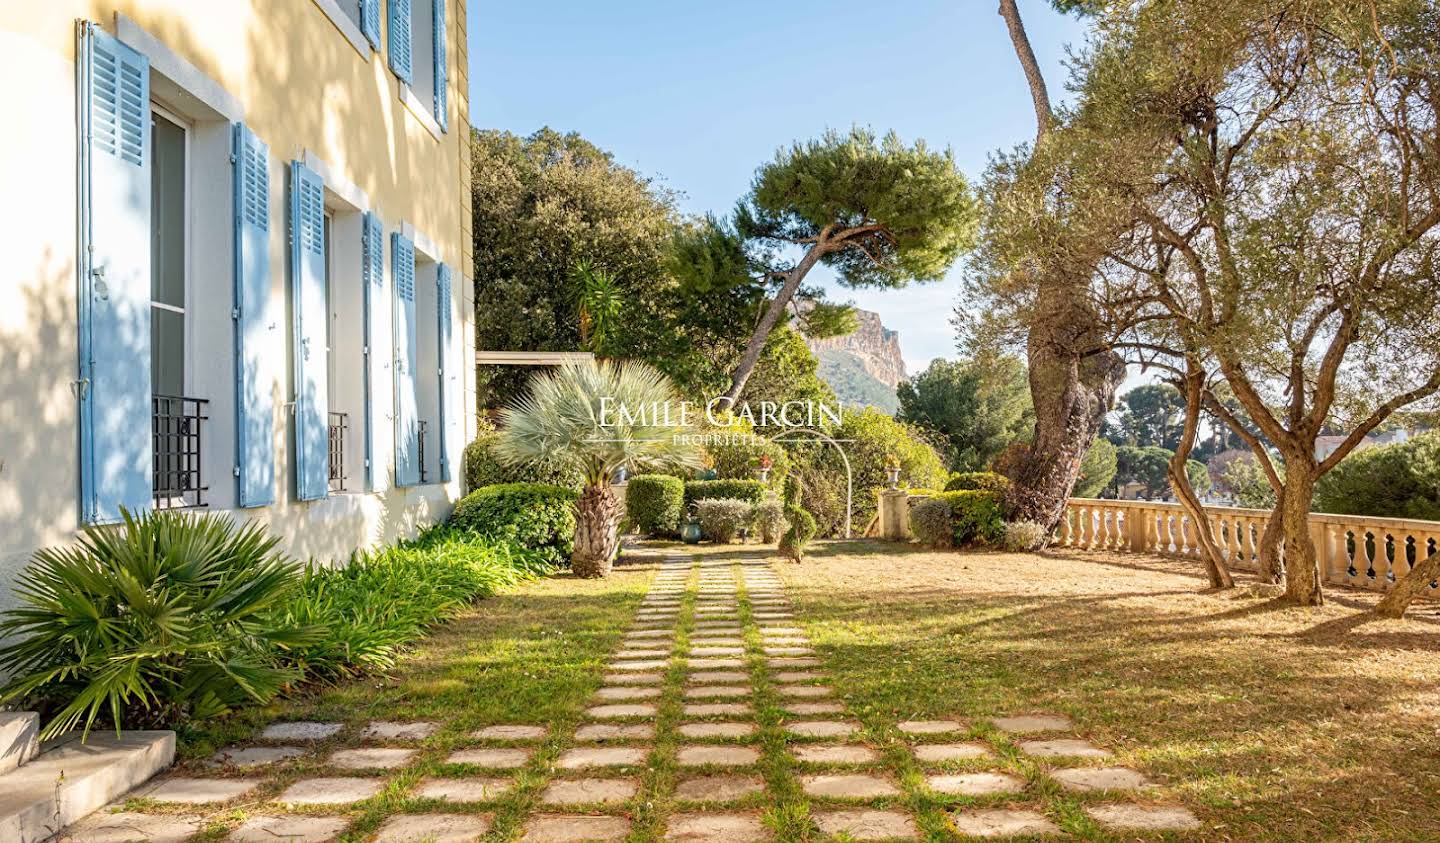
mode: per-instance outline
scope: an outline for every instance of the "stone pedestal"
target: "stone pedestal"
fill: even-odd
[[[883,539],[891,541],[908,541],[910,537],[908,522],[908,494],[905,490],[894,489],[883,491],[880,496],[880,532]]]

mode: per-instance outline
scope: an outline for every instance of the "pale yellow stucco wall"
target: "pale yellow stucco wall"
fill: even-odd
[[[407,107],[386,59],[387,9],[382,1],[382,49],[359,53],[314,0],[0,0],[0,71],[7,81],[6,130],[0,133],[0,229],[6,264],[0,279],[0,556],[0,610],[11,604],[10,583],[36,547],[68,541],[77,531],[76,326],[76,154],[75,29],[77,18],[94,21],[115,35],[119,13],[211,79],[243,108],[243,120],[270,147],[273,300],[282,306],[288,294],[285,242],[285,165],[309,152],[362,191],[391,232],[405,222],[424,235],[454,271],[456,345],[472,355],[467,70],[465,0],[447,0],[449,130],[437,139]],[[286,413],[276,410],[277,505],[234,514],[268,521],[295,555],[338,561],[360,546],[401,535],[443,514],[459,492],[460,450],[473,433],[473,365],[459,365],[463,385],[453,402],[462,419],[449,438],[454,480],[448,485],[345,495],[309,505],[293,501]],[[197,306],[211,309],[207,324],[223,330],[232,274],[227,232],[218,224],[194,231],[192,272],[222,279]],[[211,436],[233,440],[233,403],[216,383]],[[234,504],[229,464],[213,467],[209,479],[223,510]],[[220,374],[230,370],[231,336],[213,336],[213,360],[196,362]],[[193,191],[230,191],[228,169],[194,183]],[[282,372],[274,387],[279,409],[287,389]],[[392,455],[384,452],[382,465],[388,473]]]

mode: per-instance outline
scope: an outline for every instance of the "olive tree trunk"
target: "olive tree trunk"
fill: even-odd
[[[618,551],[618,529],[622,514],[610,485],[586,485],[576,505],[576,527],[574,548],[571,559],[573,574],[589,578],[608,576]]]
[[[1284,535],[1284,522],[1280,515],[1285,499],[1283,485],[1276,493],[1276,503],[1261,535],[1258,560],[1258,577],[1263,582],[1271,584],[1281,584],[1284,580],[1284,566],[1282,558],[1282,550]]]
[[[1400,579],[1395,586],[1377,605],[1373,611],[1381,617],[1401,618],[1413,601],[1430,588],[1431,584],[1440,578],[1440,551],[1437,551],[1415,565],[1406,576]],[[1397,553],[1403,553],[1403,548],[1397,548]]]
[[[1282,524],[1286,598],[1299,605],[1318,606],[1324,603],[1316,551],[1310,536],[1309,517],[1317,475],[1313,460],[1296,459],[1287,454],[1287,469],[1283,498],[1277,504],[1277,511]]]
[[[1183,509],[1189,517],[1197,539],[1202,559],[1211,587],[1217,589],[1234,588],[1234,582],[1218,544],[1215,540],[1207,513],[1189,479],[1187,467],[1198,434],[1204,377],[1204,371],[1197,368],[1198,364],[1189,363],[1183,383],[1186,411],[1182,431],[1176,450],[1168,462],[1168,473],[1171,485]]]

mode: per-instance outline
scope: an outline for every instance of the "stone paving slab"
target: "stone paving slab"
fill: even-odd
[[[782,671],[777,673],[773,677],[774,681],[781,683],[799,683],[820,680],[826,678],[823,673],[815,671]]]
[[[990,772],[970,773],[927,776],[926,780],[929,787],[935,792],[952,795],[977,796],[986,796],[1004,793],[1017,793],[1025,789],[1026,784],[1025,780],[1012,775]]]
[[[688,655],[692,657],[723,656],[735,656],[744,654],[744,646],[700,646],[690,648]]]
[[[915,758],[919,761],[929,763],[936,763],[984,758],[990,757],[992,753],[988,748],[982,745],[973,743],[947,743],[945,744],[921,744],[913,747]]]
[[[753,814],[683,813],[674,815],[668,821],[664,839],[668,841],[687,841],[691,843],[748,843],[770,839],[770,833],[759,816]]]
[[[602,687],[596,691],[595,698],[603,700],[622,700],[651,699],[659,697],[664,692],[661,688],[642,686],[617,686],[615,687]]]
[[[634,685],[663,685],[665,678],[663,674],[651,672],[635,672],[633,673],[609,673],[604,675],[603,680],[607,685],[629,684]]]
[[[598,841],[603,842],[624,840],[630,834],[630,821],[624,817],[572,815],[540,814],[531,817],[524,827],[522,840],[528,843],[583,843],[587,841]]]
[[[682,779],[676,787],[674,795],[676,800],[690,802],[732,802],[764,791],[764,781],[760,776],[754,776],[716,774]]]
[[[910,735],[923,735],[940,734],[962,730],[964,726],[959,721],[944,719],[935,720],[918,720],[902,721],[896,725],[899,730]]]
[[[422,780],[413,792],[416,797],[430,799],[439,799],[452,802],[480,802],[493,800],[505,794],[514,787],[511,779],[475,777],[466,778],[434,778]]]
[[[1086,741],[1077,739],[1055,739],[1047,740],[1024,741],[1019,745],[1022,752],[1037,757],[1070,757],[1099,758],[1110,757],[1111,753]]]
[[[747,766],[760,762],[760,752],[748,746],[680,746],[676,754],[676,763],[682,766],[702,766],[706,765],[725,766]]]
[[[699,671],[689,674],[688,681],[695,683],[736,683],[749,681],[750,675],[742,671]]]
[[[473,843],[488,833],[492,822],[488,816],[468,814],[396,814],[388,818],[379,828],[374,843]]]
[[[651,659],[649,660],[619,661],[612,662],[608,665],[609,669],[617,671],[634,672],[663,670],[669,666],[669,661],[661,659]]]
[[[1093,819],[1102,825],[1115,830],[1143,830],[1150,831],[1173,830],[1194,830],[1201,826],[1200,821],[1186,808],[1179,806],[1147,806],[1128,804],[1107,804],[1084,807],[1085,812]]]
[[[583,769],[596,767],[642,765],[648,753],[648,749],[636,747],[599,747],[597,748],[579,748],[567,750],[560,755],[556,762],[556,766],[562,769]]]
[[[815,651],[810,646],[790,646],[766,645],[761,648],[767,656],[813,656]]]
[[[742,703],[687,703],[682,706],[682,711],[687,716],[701,717],[722,716],[743,716],[752,714],[752,709],[748,704]]]
[[[224,749],[211,756],[210,764],[242,768],[249,768],[277,763],[306,754],[307,750],[297,746],[251,747],[234,746]]]
[[[783,668],[816,667],[821,665],[820,659],[813,657],[771,657],[766,659],[769,666],[776,669]]]
[[[860,730],[860,724],[856,722],[842,721],[800,721],[785,724],[785,730],[791,734],[801,737],[844,737],[852,735]]]
[[[303,805],[350,804],[370,798],[381,792],[385,784],[383,779],[369,778],[334,777],[302,779],[295,782],[276,798],[278,802],[293,805]]]
[[[701,685],[684,689],[684,696],[688,699],[715,697],[745,697],[750,695],[751,689],[745,686],[731,685]]]
[[[836,714],[845,712],[845,706],[837,702],[790,702],[782,706],[786,712],[794,715],[807,716],[822,714]]]
[[[991,838],[1024,835],[1045,835],[1058,834],[1061,830],[1042,814],[1033,810],[1021,809],[985,809],[957,812],[951,816],[954,827],[962,834],[978,837]]]
[[[283,816],[258,816],[250,818],[225,839],[234,843],[326,843],[341,834],[349,824],[349,819],[341,817],[331,817],[287,815]]]
[[[551,781],[542,793],[540,798],[543,803],[551,805],[614,804],[627,802],[639,792],[639,783],[632,779],[614,779],[586,778],[569,780],[563,779]]]
[[[802,788],[808,796],[824,798],[847,798],[868,799],[900,795],[901,790],[888,779],[877,776],[864,774],[816,774],[800,776]]]
[[[791,746],[790,751],[799,762],[821,764],[859,764],[876,763],[881,761],[879,753],[869,747],[857,745],[839,744],[812,745]]]
[[[614,654],[614,658],[624,660],[647,659],[665,659],[669,657],[671,650],[668,648],[653,648],[651,649],[630,649],[619,651]]]
[[[127,843],[144,840],[148,843],[182,843],[204,828],[206,821],[200,817],[146,814],[135,812],[108,813],[103,811],[89,816],[67,829],[55,839],[56,843]]]
[[[1106,790],[1125,790],[1142,788],[1152,784],[1145,776],[1137,771],[1122,767],[1101,767],[1099,768],[1084,768],[1062,769],[1050,771],[1050,775],[1065,789],[1075,792],[1086,792]]]
[[[747,662],[742,658],[714,657],[690,658],[687,662],[692,669],[705,669],[738,668],[744,667]]]
[[[345,769],[355,770],[378,769],[394,769],[404,766],[413,758],[417,751],[412,749],[388,748],[359,748],[340,750],[330,755],[326,760],[327,765]]]
[[[592,706],[586,709],[586,714],[591,717],[599,719],[628,718],[637,717],[653,717],[658,715],[658,706],[654,704],[642,703],[632,704],[611,704]]]
[[[343,728],[343,724],[337,723],[300,722],[292,722],[271,724],[262,731],[259,737],[264,740],[285,741],[315,741],[327,739],[339,733]]]
[[[445,763],[458,764],[467,764],[498,769],[512,769],[524,766],[530,758],[531,750],[518,748],[472,748],[453,752],[445,759]]]
[[[159,802],[183,804],[200,804],[225,802],[241,797],[261,785],[261,779],[235,779],[170,777],[138,791],[136,795]]]
[[[613,740],[646,740],[654,737],[655,729],[652,724],[588,724],[580,726],[576,731],[575,736],[576,741],[591,742]]]
[[[474,739],[481,740],[506,741],[533,741],[543,739],[548,731],[548,727],[536,725],[506,724],[498,724],[485,727],[471,732],[469,736]]]
[[[992,718],[990,722],[998,730],[1008,733],[1022,733],[1052,731],[1065,731],[1073,729],[1074,725],[1070,718],[1060,715],[1041,714],[1037,715],[1024,715],[1008,717]]]
[[[812,818],[822,833],[832,836],[846,835],[850,839],[864,841],[898,839],[914,839],[917,835],[917,828],[913,819],[905,812],[867,809],[826,811],[812,813]]]
[[[665,630],[641,630],[625,633],[624,640],[636,639],[634,640],[651,640],[668,638],[673,636],[673,633]]]
[[[410,722],[406,723],[386,721],[373,721],[367,725],[361,734],[362,739],[371,740],[402,740],[407,741],[422,740],[438,732],[439,724],[432,722]]]
[[[710,738],[737,738],[746,737],[754,734],[758,728],[752,723],[724,722],[718,723],[687,723],[679,725],[677,729],[678,733],[684,737],[701,739]]]
[[[795,698],[810,698],[830,696],[833,692],[832,687],[821,685],[790,684],[777,686],[776,690],[780,695]]]

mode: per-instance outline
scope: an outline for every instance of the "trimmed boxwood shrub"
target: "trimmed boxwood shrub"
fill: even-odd
[[[556,565],[566,564],[572,552],[576,525],[574,509],[579,493],[560,486],[535,483],[513,483],[487,486],[475,490],[457,502],[449,520],[450,525],[459,530],[513,541],[523,547],[538,551],[546,562]]]
[[[909,513],[911,533],[921,542],[936,547],[965,547],[978,544],[999,545],[1003,543],[1005,535],[1003,500],[999,493],[979,490],[964,490],[940,493],[912,505]],[[949,527],[948,541],[944,533],[947,516]]]
[[[700,524],[703,536],[717,543],[726,544],[733,542],[741,529],[749,526],[753,518],[754,504],[748,501],[730,498],[710,498],[696,502],[696,517]]]
[[[1008,493],[1011,483],[1009,479],[1003,475],[993,472],[975,471],[977,472],[958,472],[951,475],[943,491],[957,491],[976,490],[996,492],[1002,496]]]
[[[634,530],[645,535],[670,535],[675,533],[684,510],[685,496],[685,483],[679,478],[667,475],[648,474],[635,476],[629,479],[626,489],[626,514]]]
[[[579,473],[572,468],[551,462],[541,462],[512,465],[504,465],[493,456],[492,446],[497,434],[491,431],[482,433],[465,447],[462,458],[462,472],[467,492],[494,485],[518,483],[542,483],[577,489],[582,485]]]
[[[951,523],[951,508],[949,502],[942,497],[931,497],[911,502],[908,515],[910,532],[917,541],[926,546],[938,548],[947,548],[952,546],[954,533]]]
[[[731,479],[723,480],[703,480],[686,482],[684,489],[684,503],[687,508],[699,500],[714,499],[739,499],[755,505],[762,501],[766,486],[757,480]]]

